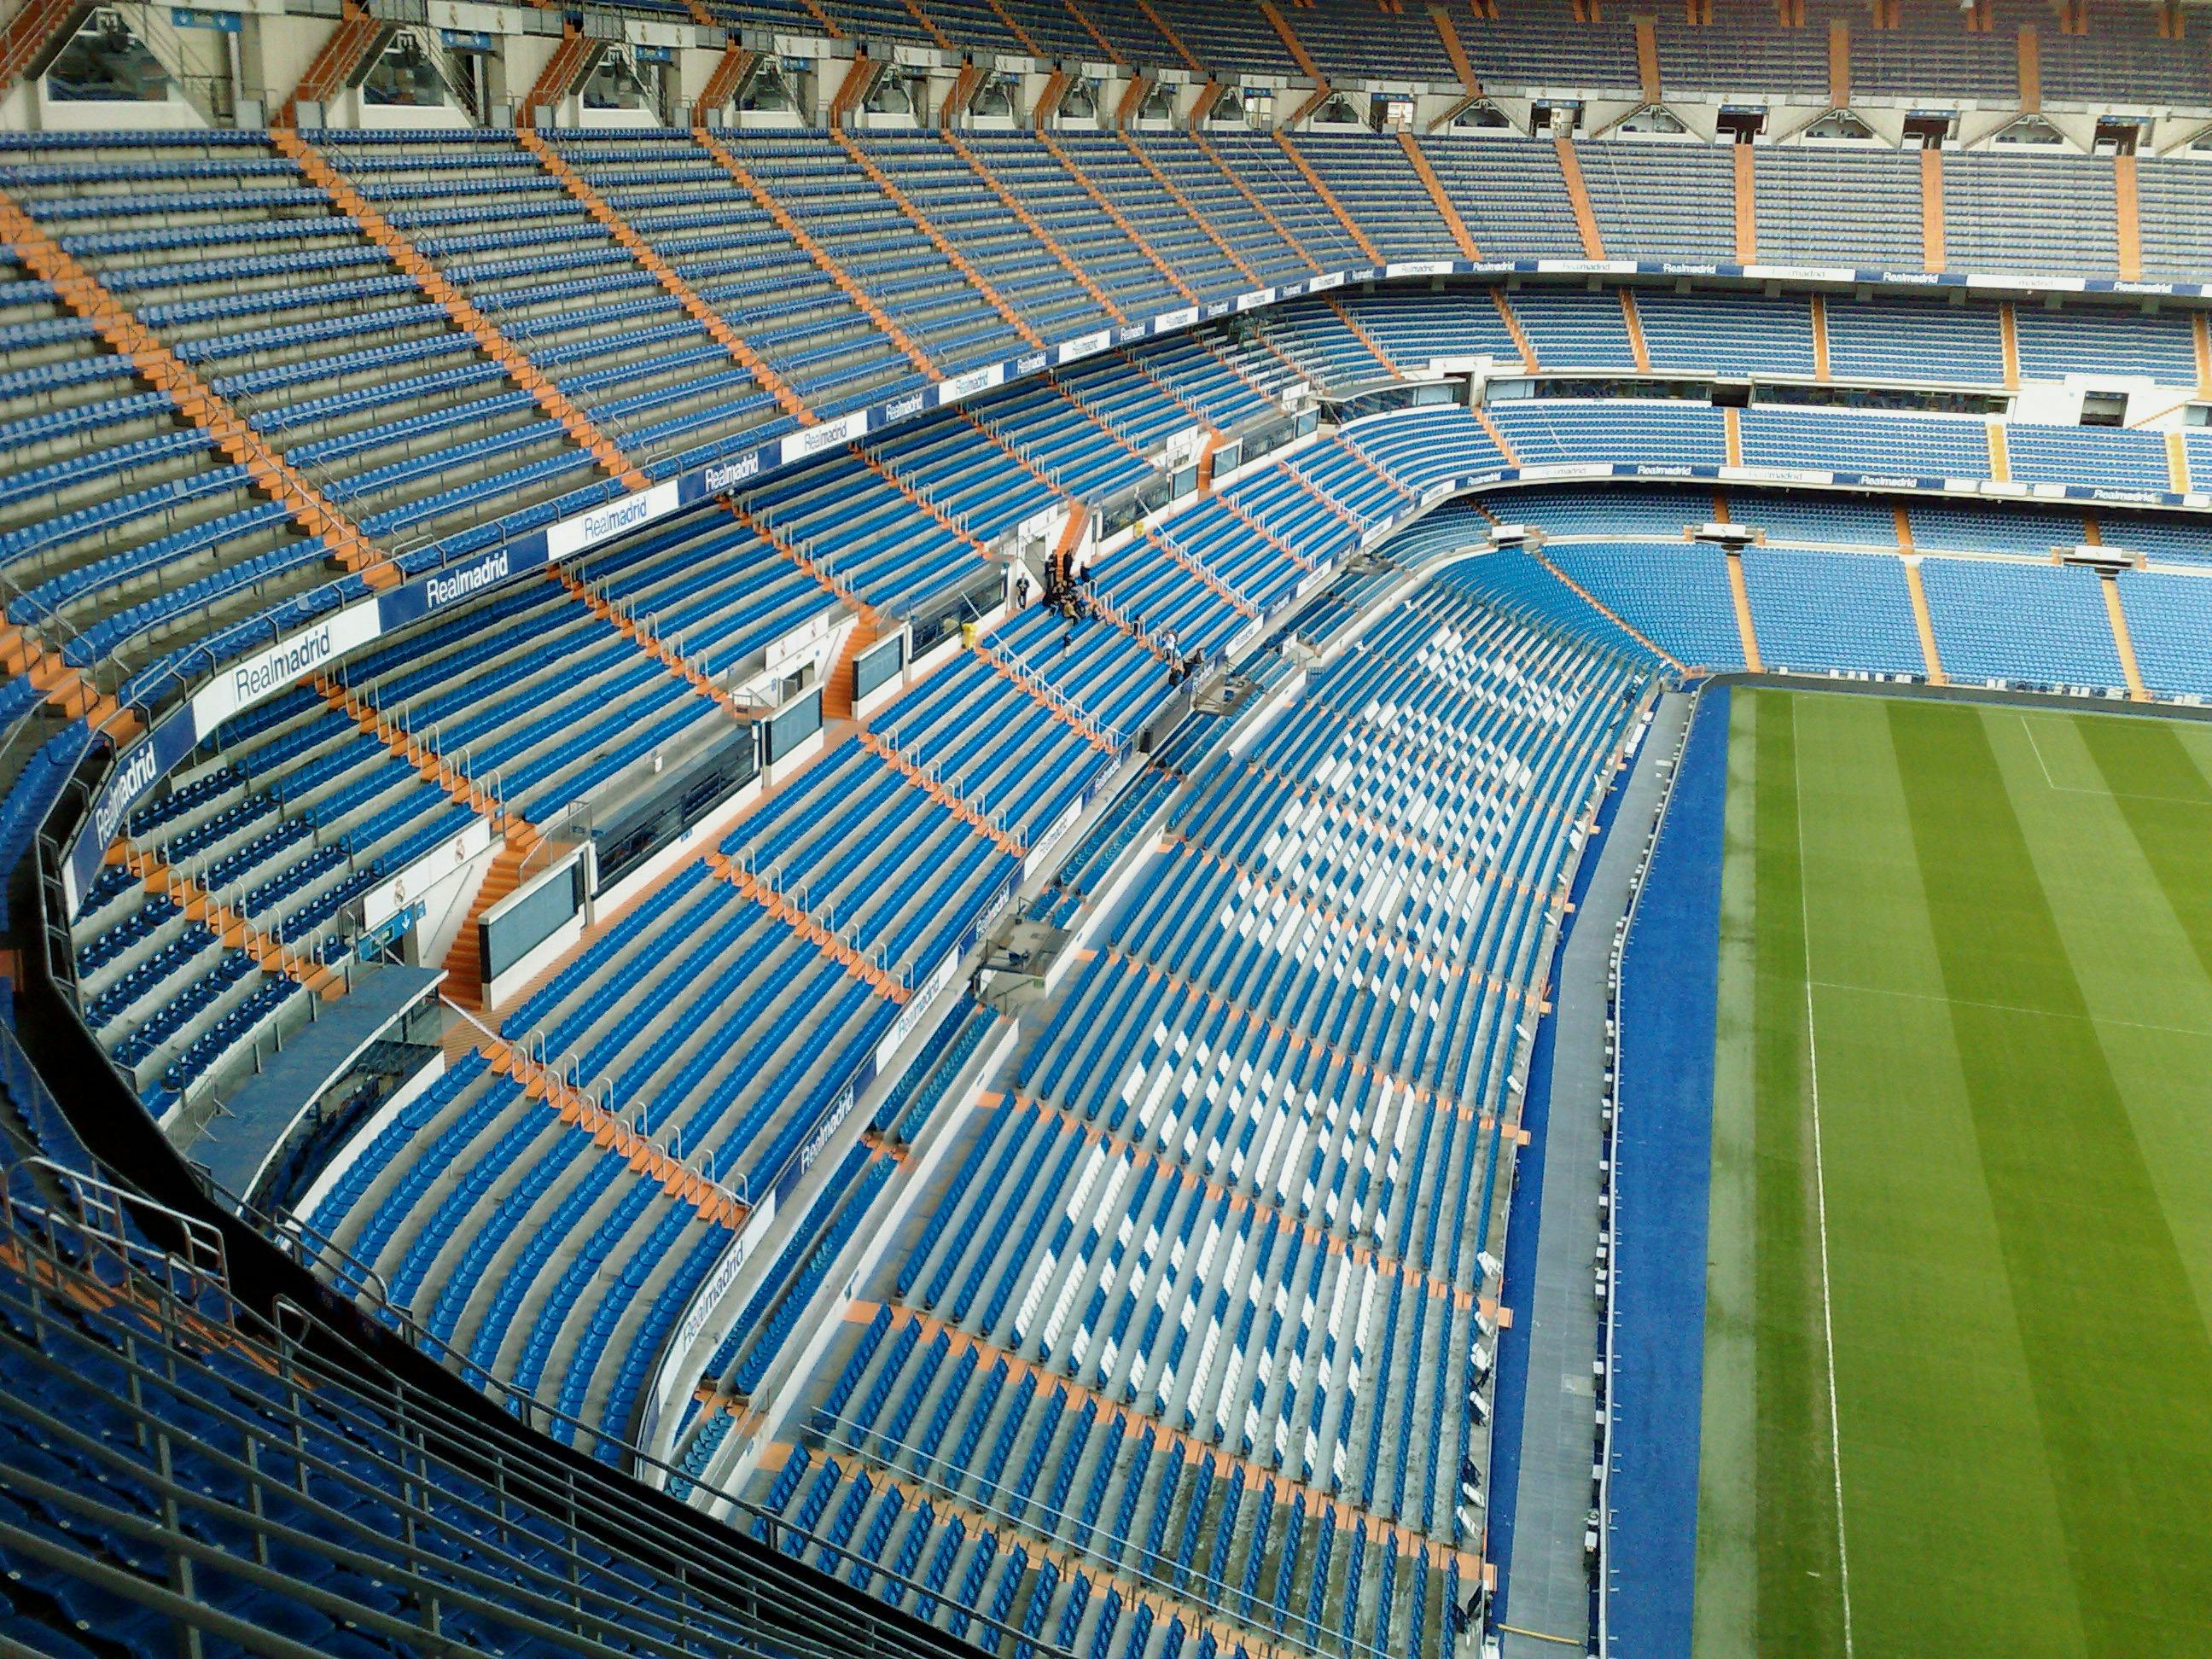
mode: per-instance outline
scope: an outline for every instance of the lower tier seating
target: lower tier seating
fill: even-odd
[[[832,1365],[805,1388],[795,1437],[757,1477],[761,1501],[928,1589],[919,1609],[956,1632],[978,1613],[1103,1655],[1139,1655],[1169,1618],[1223,1652],[1279,1638],[1412,1651],[1440,1641],[1447,1598],[1475,1568],[1460,1487],[1476,1428],[1449,1399],[1476,1338],[1471,1304],[1507,1079],[1520,1061],[1547,926],[1594,780],[1625,732],[1653,659],[1585,645],[1492,606],[1455,566],[1365,635],[1248,750],[1200,763],[1153,860],[1015,1076],[1012,1097],[956,1126],[958,1171],[867,1289],[881,1310],[832,1342]]]

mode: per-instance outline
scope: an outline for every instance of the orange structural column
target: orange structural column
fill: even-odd
[[[1259,9],[1274,28],[1292,60],[1301,70],[1318,84],[1327,86],[1328,78],[1297,35],[1287,20],[1272,0],[1258,0]]]
[[[2118,274],[2123,280],[2135,281],[2142,278],[2140,206],[2136,157],[2130,154],[2112,156],[2115,222]]]
[[[1936,685],[1947,684],[1947,676],[1942,666],[1923,576],[1920,556],[1910,553],[1903,559],[1908,592],[1929,683]],[[1910,547],[1909,538],[1903,544]]]
[[[2100,573],[2101,591],[2116,651],[2122,665],[2130,702],[2140,702],[2152,701],[2142,677],[2118,587],[2118,575],[2108,569]]]
[[[1532,374],[1538,368],[1538,359],[1533,343],[1513,309],[1504,289],[1494,284],[1488,290],[1494,306],[1522,358],[1524,368]]]
[[[1426,9],[1443,46],[1447,58],[1461,82],[1464,92],[1470,96],[1480,96],[1481,89],[1480,83],[1447,6],[1431,3]]]
[[[1115,107],[1113,124],[1115,131],[1125,131],[1134,121],[1146,95],[1156,83],[1151,75],[1140,70],[1132,75]]]
[[[539,406],[611,473],[632,489],[644,489],[651,482],[587,415],[530,362],[413,244],[398,230],[315,149],[289,130],[273,129],[270,143],[295,161],[305,175],[325,191],[423,293],[443,307],[457,326],[467,333]]]
[[[1348,212],[1286,132],[1279,128],[1273,135],[1279,147],[1292,161],[1314,192],[1339,220],[1364,258],[1373,264],[1384,264],[1383,256]]]
[[[1509,465],[1517,467],[1522,465],[1516,451],[1504,433],[1498,425],[1487,409],[1478,405],[1474,410],[1476,419]]]
[[[1741,647],[1747,668],[1753,673],[1763,672],[1741,553],[1733,547],[1725,551],[1728,580],[1740,631]]]
[[[751,173],[739,163],[735,155],[703,128],[693,129],[692,137],[754,200],[783,231],[919,370],[934,380],[944,378],[935,364],[825,249]]]
[[[1571,138],[1562,136],[1553,138],[1554,149],[1585,256],[1595,260],[1605,258],[1604,246],[1584,183],[1577,150]]]
[[[1407,129],[1400,127],[1396,135],[1401,148],[1463,256],[1471,260],[1480,258],[1479,248],[1422,148]]]
[[[176,409],[206,433],[216,448],[233,463],[245,467],[256,489],[286,508],[301,531],[321,538],[330,555],[378,587],[397,585],[401,574],[364,532],[273,451],[228,401],[219,396],[158,337],[125,309],[114,295],[9,197],[0,191],[0,234],[26,269],[51,285],[56,301],[92,325],[105,343],[126,359],[142,380],[168,394]]]
[[[1044,58],[1049,55],[1042,49],[1037,42],[999,0],[988,0],[989,9],[1032,58]],[[1110,61],[1120,62],[1109,48],[1108,56]],[[1089,28],[1089,20],[1079,15],[1079,20]],[[1106,44],[1102,38],[1097,37],[1094,29],[1094,38],[1099,38],[1099,43],[1103,48]]]
[[[961,50],[954,40],[944,32],[917,0],[903,0],[904,8],[915,21],[942,51],[957,55]]]
[[[1627,288],[1619,289],[1620,305],[1634,362],[1638,373],[1651,373],[1651,361],[1633,295]],[[1737,412],[1732,409],[1728,413],[1734,414]]]
[[[1182,58],[1185,66],[1194,73],[1204,74],[1204,67],[1170,27],[1165,19],[1148,0],[1136,0],[1137,7],[1173,50]]]
[[[1757,222],[1754,153],[1752,145],[1740,143],[1733,147],[1732,172],[1735,262],[1743,265],[1757,262]]]
[[[828,114],[828,125],[833,129],[841,127],[850,111],[870,94],[886,65],[869,58],[864,47],[851,62],[832,98]]]
[[[1941,273],[1945,268],[1944,198],[1942,152],[1933,147],[1920,151],[1921,204],[1924,270],[1931,273]]]
[[[1106,60],[1119,64],[1124,60],[1110,41],[1077,0],[1061,0],[1066,10],[1091,37]],[[1007,12],[1001,0],[988,0],[992,10],[1016,34],[1033,57],[1043,58],[1049,56],[1018,24]]]
[[[965,64],[955,77],[954,84],[937,112],[936,125],[942,126],[953,125],[966,116],[977,91],[983,83],[984,72],[973,64]]]
[[[1638,61],[1640,94],[1646,104],[1658,104],[1662,98],[1660,65],[1654,21],[1649,15],[1638,15],[1633,22]]]
[[[1043,87],[1027,114],[1026,125],[1032,128],[1041,128],[1046,120],[1057,115],[1064,94],[1071,79],[1066,70],[1054,69],[1048,76]]]

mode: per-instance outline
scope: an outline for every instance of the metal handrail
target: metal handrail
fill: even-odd
[[[143,1332],[124,1332],[119,1364],[172,1394],[197,1372],[209,1383],[195,1406],[240,1433],[242,1458],[196,1437],[193,1455],[221,1465],[251,1492],[314,1504],[314,1482],[334,1482],[404,1513],[399,1539],[380,1533],[434,1625],[441,1601],[517,1627],[597,1641],[601,1632],[635,1644],[638,1613],[668,1623],[672,1653],[689,1633],[728,1630],[740,1643],[772,1628],[776,1653],[799,1650],[799,1632],[821,1632],[820,1653],[936,1650],[860,1608],[823,1595],[818,1578],[775,1555],[757,1563],[707,1547],[715,1523],[701,1516],[696,1529],[671,1527],[620,1473],[556,1458],[517,1460],[486,1437],[483,1425],[400,1379],[335,1369],[319,1354],[319,1344],[344,1340],[307,1310],[280,1299],[269,1322],[244,1311],[216,1322],[166,1281],[131,1279],[149,1293],[132,1300],[161,1340],[153,1363],[141,1357]],[[29,1248],[22,1261],[34,1322],[60,1314],[97,1319],[118,1287],[94,1277],[70,1246],[88,1238],[79,1218],[13,1200],[0,1204],[11,1238]],[[454,1522],[457,1511],[500,1529],[514,1528],[519,1506],[561,1524],[567,1568],[556,1575],[520,1556],[507,1560],[523,1585],[420,1547],[421,1531],[449,1535],[477,1558],[505,1553],[479,1527]],[[157,1461],[151,1473],[124,1449],[16,1401],[43,1432],[76,1443],[84,1455],[125,1464],[173,1510],[233,1508],[167,1475],[167,1425],[156,1417],[145,1424]],[[280,1380],[295,1413],[290,1425],[216,1403],[232,1385],[197,1355],[214,1340],[236,1348],[258,1369]],[[592,1532],[626,1540],[625,1558],[654,1568],[675,1591],[622,1579],[604,1590],[585,1583],[600,1567],[569,1541]],[[762,1526],[772,1544],[824,1550],[841,1562],[862,1562],[852,1551],[721,1493],[738,1513]],[[173,1523],[142,1542],[232,1572],[238,1558],[191,1537]],[[239,1576],[353,1619],[356,1604],[265,1568]],[[489,1465],[492,1478],[441,1487],[424,1477],[431,1462],[459,1471]],[[264,1520],[265,1533],[311,1551],[331,1552],[331,1541]],[[356,1423],[341,1462],[328,1452],[331,1421]],[[403,1620],[387,1630],[373,1611],[355,1621],[402,1639],[420,1632]],[[52,1497],[106,1521],[98,1499],[57,1489]],[[331,1526],[364,1526],[347,1510],[318,1504]],[[752,1615],[734,1617],[701,1604],[706,1592]],[[127,1576],[107,1586],[134,1596],[151,1586]],[[795,1628],[757,1617],[764,1605],[785,1608]],[[871,1561],[866,1567],[916,1593],[921,1587]],[[99,1389],[112,1409],[135,1413],[134,1404]],[[469,1488],[489,1485],[494,1499],[479,1503]],[[252,1449],[265,1444],[272,1453],[265,1470]],[[416,1580],[409,1567],[434,1569],[434,1577]],[[664,1473],[699,1486],[697,1479],[659,1465]],[[528,1589],[532,1577],[551,1585],[551,1592]],[[39,1362],[65,1370],[41,1349]]]

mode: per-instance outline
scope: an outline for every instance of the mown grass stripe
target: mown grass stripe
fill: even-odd
[[[2212,845],[2212,790],[2171,724],[2148,719],[2113,719],[2077,720],[2077,730],[2207,975],[2212,977],[2212,882],[2206,879],[2208,853]]]
[[[1971,1110],[2067,1546],[2088,1653],[2100,1658],[2201,1650],[2212,1626],[2212,1551],[2204,1548],[2204,1495],[2212,1490],[2212,1349],[2177,1247],[2006,787],[1983,720],[1973,712],[1899,700],[1887,711]],[[2175,779],[2169,765],[2157,779],[2169,791]]]
[[[1844,1651],[1829,1443],[1810,1134],[1811,1096],[1806,1021],[1806,944],[1797,787],[1797,697],[1764,697],[1756,733],[1757,854],[1753,904],[1759,922],[1753,1034],[1759,1104],[1755,1130],[1757,1255],[1754,1288],[1759,1357],[1757,1646],[1761,1653],[1788,1651],[1817,1659]]]

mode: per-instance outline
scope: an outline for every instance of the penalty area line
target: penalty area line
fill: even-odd
[[[2057,783],[2034,733],[2028,716],[2022,713],[2019,717],[2025,734],[2045,778],[2048,788],[2057,793],[2075,793],[2114,799],[2131,799],[2201,808],[2212,807],[2212,801],[2200,797],[2175,797],[2168,795],[2076,786],[2063,786]]]

